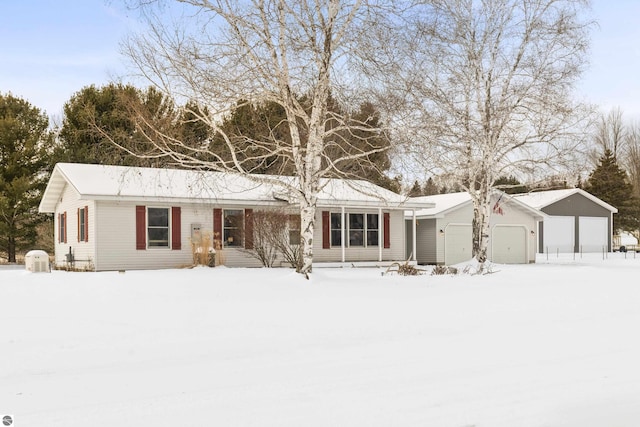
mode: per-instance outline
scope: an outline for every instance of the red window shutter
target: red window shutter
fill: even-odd
[[[85,223],[84,224],[85,232],[84,234],[85,242],[87,242],[89,241],[88,236],[89,236],[88,217],[88,206],[85,206],[84,209],[84,219]]]
[[[64,229],[64,234],[63,239],[64,243],[67,243],[67,212],[65,211],[63,215]]]
[[[181,250],[181,207],[171,207],[171,232],[172,250]]]
[[[245,209],[245,226],[244,224],[245,234],[244,239],[245,249],[253,249],[254,247],[253,227],[254,223],[253,216],[253,209]]]
[[[81,237],[80,229],[81,225],[80,218],[80,208],[77,208],[77,241],[80,242],[80,235]]]
[[[146,250],[146,210],[145,206],[136,206],[136,250]]]
[[[322,245],[323,249],[329,249],[331,245],[330,238],[330,211],[322,211],[322,237],[323,235]]]
[[[386,249],[390,248],[390,215],[389,213],[385,213],[383,214],[384,220],[384,233],[383,237],[384,243],[384,248]]]
[[[222,233],[223,232],[222,227],[222,209],[216,208],[213,213],[213,230],[214,234],[213,238],[215,242],[217,240],[221,242],[223,238]]]

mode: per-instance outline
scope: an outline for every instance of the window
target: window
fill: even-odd
[[[367,246],[379,246],[379,218],[378,214],[367,214],[366,233],[366,242]]]
[[[225,246],[234,247],[242,246],[242,239],[244,219],[243,210],[224,210],[223,215],[223,241]]]
[[[88,241],[87,236],[88,232],[87,223],[87,210],[86,206],[85,208],[78,208],[78,241],[83,242]]]
[[[59,243],[67,243],[66,229],[67,227],[66,221],[66,217],[67,213],[65,211],[64,213],[60,213],[58,216],[58,228],[59,240],[58,238]]]
[[[341,246],[342,242],[342,230],[341,232],[342,217],[341,213],[331,213],[331,217],[330,221],[331,227],[331,246]]]
[[[169,247],[169,208],[148,208],[147,210],[148,222],[147,220],[148,244],[149,247]]]
[[[349,246],[364,246],[364,214],[355,214],[351,213],[349,216]]]
[[[289,245],[300,245],[301,221],[301,215],[289,215]]]

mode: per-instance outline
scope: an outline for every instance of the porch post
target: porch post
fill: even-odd
[[[341,257],[342,263],[345,263],[345,255],[346,251],[345,240],[346,236],[345,229],[345,223],[346,219],[345,214],[345,208],[343,205],[341,208]]]
[[[413,248],[412,259],[413,261],[417,261],[417,257],[416,253],[417,247],[417,238],[416,234],[417,228],[417,220],[415,207],[412,211],[413,215],[412,221],[413,235],[413,243],[412,241]]]
[[[382,208],[378,208],[378,238],[379,258],[378,262],[382,262],[383,237],[384,232],[383,227],[384,221],[382,221],[383,217]]]

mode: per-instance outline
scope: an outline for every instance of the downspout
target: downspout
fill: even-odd
[[[345,263],[346,258],[346,254],[345,239],[346,239],[345,226],[346,217],[345,212],[345,208],[343,205],[341,208],[341,257],[342,263]]]
[[[379,257],[378,261],[382,263],[383,241],[383,235],[384,231],[380,232],[382,228],[380,225],[384,225],[383,217],[382,208],[378,208],[378,241]]]
[[[416,237],[417,229],[417,221],[416,212],[415,208],[411,210],[413,215],[412,217],[413,239],[412,246],[413,244],[412,253],[412,261],[417,262],[417,253],[416,255],[417,247],[417,235]]]

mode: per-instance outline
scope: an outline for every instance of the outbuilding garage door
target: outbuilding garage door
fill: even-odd
[[[608,251],[608,219],[605,217],[579,217],[579,244],[581,252],[602,252],[603,250]]]
[[[518,264],[527,263],[527,244],[526,227],[520,226],[496,225],[493,230],[492,235],[492,254],[491,261],[495,263],[508,264]]]
[[[543,221],[543,239],[544,239],[542,251],[546,253],[554,253],[558,252],[563,253],[574,253],[575,219],[573,216],[551,216]]]
[[[445,230],[445,265],[452,265],[472,259],[472,229],[471,225],[457,224],[449,224]]]

